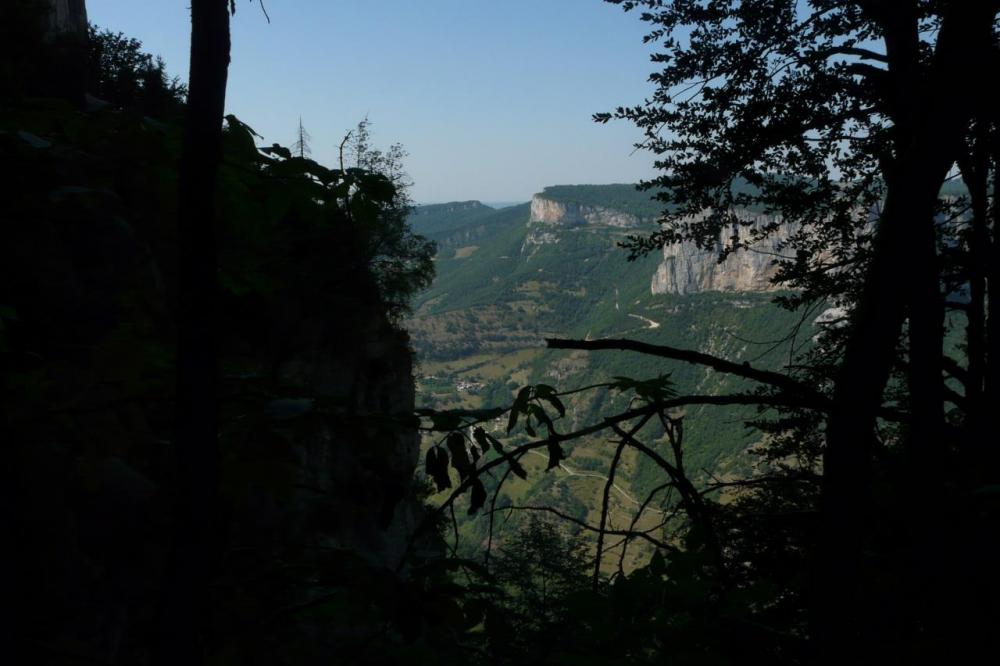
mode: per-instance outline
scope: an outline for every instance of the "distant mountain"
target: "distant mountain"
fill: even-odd
[[[417,233],[428,237],[475,223],[495,213],[496,209],[485,205],[478,201],[472,200],[467,201],[425,205],[415,207],[409,218],[410,227]]]
[[[416,207],[407,220],[415,232],[435,241],[438,245],[440,256],[447,257],[454,248],[474,245],[494,236],[514,221],[522,217],[522,210],[527,204],[497,209],[487,206],[478,201],[466,201],[440,204],[434,204]]]

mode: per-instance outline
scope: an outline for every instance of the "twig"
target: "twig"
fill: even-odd
[[[626,446],[626,441],[622,439],[616,449],[609,470],[609,475],[603,491],[599,529],[597,539],[594,569],[592,580],[593,590],[595,593],[599,590],[601,562],[603,552],[605,528],[606,528],[610,497],[610,492],[622,453]]]
[[[651,490],[646,499],[644,500],[639,509],[633,517],[629,527],[629,531],[634,531],[645,509],[655,496],[662,490],[670,488],[674,485],[672,481],[661,485]],[[619,560],[619,571],[623,571],[624,560],[626,555],[629,538],[625,538]]]
[[[534,511],[550,513],[562,519],[579,526],[584,529],[595,533],[600,531],[598,528],[554,508],[546,506],[513,505],[495,510],[499,511]],[[658,547],[671,552],[678,552],[677,547],[652,537],[646,531],[604,530],[605,535],[620,536],[643,539]]]
[[[492,548],[494,531],[494,516],[496,507],[496,503],[503,485],[514,468],[509,465],[497,486],[492,499],[490,508],[489,517],[488,539],[484,557],[484,566],[489,566],[490,557]]]

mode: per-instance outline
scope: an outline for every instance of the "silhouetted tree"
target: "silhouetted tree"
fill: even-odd
[[[164,61],[142,51],[142,44],[139,40],[91,26],[88,41],[89,70],[88,83],[91,93],[100,99],[114,104],[118,107],[129,108],[154,117],[178,114],[182,111],[187,88],[175,77],[170,79],[166,74]]]
[[[413,233],[407,220],[412,209],[412,202],[409,196],[410,181],[403,164],[408,154],[400,143],[394,143],[385,152],[373,146],[370,128],[371,122],[365,117],[347,137],[349,167],[382,176],[393,189],[393,195],[386,205],[381,207],[377,216],[358,226],[364,258],[371,266],[391,316],[398,319],[408,312],[411,298],[430,285],[434,275],[433,259],[436,249],[434,242]]]
[[[296,138],[291,147],[292,153],[300,158],[304,158],[312,153],[309,143],[311,137],[304,127],[301,117],[300,116],[296,133]]]
[[[209,621],[209,587],[217,557],[220,529],[217,502],[219,460],[217,438],[218,268],[216,234],[216,181],[222,146],[222,130],[230,51],[229,0],[191,0],[191,51],[187,114],[179,173],[177,240],[177,374],[175,400],[176,489],[173,550],[165,596],[158,658],[162,664],[200,664],[206,656]]]
[[[938,227],[939,191],[959,157],[969,123],[986,98],[983,69],[995,77],[997,2],[835,2],[831,0],[733,3],[608,0],[629,10],[641,7],[652,30],[647,40],[661,42],[665,50],[652,58],[663,67],[651,77],[658,90],[645,104],[596,116],[602,122],[615,117],[631,120],[647,133],[642,146],[654,152],[663,175],[649,183],[672,208],[663,215],[663,229],[648,238],[632,239],[636,253],[688,238],[711,248],[721,236],[727,240],[722,256],[773,230],[777,223],[756,228],[738,211],[752,206],[778,215],[799,228],[787,244],[779,281],[804,290],[793,302],[832,298],[850,308],[850,325],[839,337],[823,456],[824,522],[815,575],[814,625],[827,659],[861,659],[862,637],[875,638],[856,610],[864,603],[862,551],[873,536],[873,458],[882,447],[875,432],[884,392],[894,368],[902,368],[907,384],[905,495],[909,498],[909,549],[910,591],[921,597],[918,579],[929,572],[927,556],[919,555],[928,516],[943,517],[923,484],[956,443],[946,427],[943,342],[945,315]],[[926,598],[902,610],[916,626],[929,608]],[[905,330],[905,359],[895,353]]]

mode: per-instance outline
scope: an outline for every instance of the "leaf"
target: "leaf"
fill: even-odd
[[[463,480],[471,474],[474,468],[469,458],[465,440],[461,433],[453,432],[447,436],[446,444],[451,455],[452,461],[452,467],[458,472],[461,479]]]
[[[277,155],[285,159],[291,159],[292,155],[289,149],[274,142],[271,147],[260,148],[261,152],[270,155]]]
[[[509,460],[509,465],[513,473],[520,478],[526,480],[527,478],[527,474],[525,470],[521,464],[513,458]]]
[[[520,389],[511,407],[508,423],[507,432],[510,433],[517,424],[519,414],[526,411],[532,390],[532,386],[525,386]]]
[[[544,424],[551,435],[554,431],[553,427],[553,423],[551,419],[540,405],[536,404],[532,404],[528,406],[530,414],[536,418],[538,422]]]
[[[439,492],[452,487],[448,471],[448,453],[440,447],[436,446],[428,450],[426,457],[426,464],[425,468],[427,473],[434,481]]]
[[[225,119],[229,128],[247,133],[253,137],[262,138],[262,136],[255,132],[252,128],[241,121],[233,114],[225,115]]]
[[[511,407],[506,430],[508,434],[513,430],[517,423],[519,413],[516,404]]]
[[[560,462],[566,458],[564,451],[558,443],[551,442],[547,444],[547,448],[549,456],[549,459],[547,467],[547,471],[559,466]]]
[[[470,506],[468,512],[469,515],[474,515],[485,503],[487,496],[486,490],[480,479],[476,478],[471,486],[470,501]]]
[[[459,429],[462,425],[461,415],[450,412],[439,412],[435,410],[422,408],[414,410],[417,416],[429,418],[432,422],[431,427],[431,431],[442,432],[452,431]]]
[[[545,400],[550,403],[553,407],[558,413],[560,417],[564,417],[566,413],[566,409],[564,405],[560,399],[554,395],[549,396],[540,396]]]

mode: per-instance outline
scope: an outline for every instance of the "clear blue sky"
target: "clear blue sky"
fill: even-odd
[[[406,167],[414,182],[413,197],[418,203],[460,200],[521,201],[548,184],[631,182],[652,175],[652,156],[632,151],[639,132],[626,123],[594,124],[590,114],[640,102],[653,89],[646,79],[652,69],[638,16],[597,0],[264,0],[272,21],[268,25],[256,0],[239,0],[233,24],[233,47],[227,108],[270,141],[291,144],[299,115],[313,138],[314,158],[333,165],[339,139],[365,115],[371,120],[375,143],[383,147],[398,140],[410,153]],[[189,31],[187,2],[180,0],[87,0],[91,22],[142,40],[147,51],[164,56],[170,72],[186,79]]]

